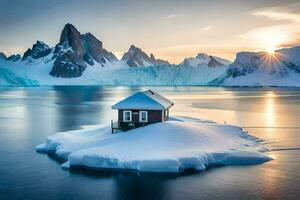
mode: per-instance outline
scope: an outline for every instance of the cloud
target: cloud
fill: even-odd
[[[170,14],[164,17],[166,19],[172,19],[182,16],[181,14]]]
[[[212,28],[212,26],[211,25],[207,25],[205,26],[200,28],[199,30],[202,32],[206,32],[211,30]]]
[[[265,9],[252,11],[250,15],[257,17],[263,17],[272,20],[276,23],[272,25],[268,21],[267,25],[257,28],[252,29],[241,35],[242,38],[251,42],[251,44],[255,44],[261,51],[268,48],[278,48],[299,45],[300,16],[300,14],[292,12],[285,8],[289,8],[290,7],[276,7],[278,8]]]
[[[276,20],[287,20],[293,23],[300,23],[300,15],[298,14],[291,13],[287,12],[282,12],[271,10],[263,10],[259,11],[256,11],[252,13],[255,16],[262,16],[270,18]]]
[[[289,25],[278,25],[274,26],[268,26],[251,30],[241,35],[244,39],[248,40],[252,43],[256,44],[260,49],[269,48],[274,48],[279,47],[283,44],[286,43],[290,43],[295,33],[293,29],[294,28]]]

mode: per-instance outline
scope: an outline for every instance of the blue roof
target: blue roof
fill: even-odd
[[[112,106],[112,109],[127,110],[164,110],[169,108],[174,105],[173,102],[170,101],[156,92],[149,90],[145,91],[136,93],[119,102]]]

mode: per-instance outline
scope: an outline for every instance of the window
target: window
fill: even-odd
[[[142,122],[148,122],[148,112],[146,111],[140,111],[139,114],[139,121]]]
[[[132,121],[132,112],[130,111],[124,111],[123,114],[123,120],[124,122],[128,122]]]

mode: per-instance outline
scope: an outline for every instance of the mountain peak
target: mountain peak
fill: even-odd
[[[3,60],[7,59],[6,55],[2,52],[0,52],[0,59],[5,59]]]
[[[60,42],[61,44],[66,42],[70,42],[69,43],[69,45],[73,45],[71,44],[70,43],[73,41],[79,38],[79,40],[81,35],[80,33],[76,28],[75,26],[69,23],[67,23],[64,27],[61,33]]]
[[[33,48],[28,48],[24,54],[22,58],[22,60],[24,60],[28,57],[30,56],[35,59],[37,59],[46,56],[51,53],[51,48],[45,43],[43,41],[37,40],[37,42],[31,47]]]
[[[96,46],[100,49],[102,49],[103,48],[102,43],[102,41],[98,40],[93,34],[89,32],[90,33],[86,33],[81,35],[85,48],[91,48],[91,46]]]
[[[128,51],[123,55],[122,60],[126,62],[128,66],[132,67],[143,66],[151,65],[151,62],[149,56],[139,48],[133,45],[131,45]]]
[[[21,55],[19,54],[14,54],[7,57],[8,62],[9,61],[16,61],[21,59]]]
[[[67,23],[67,25],[66,23],[62,31],[70,31],[79,32],[76,27],[72,24],[71,23]]]
[[[218,57],[206,54],[207,53],[198,53],[196,57],[192,57],[184,59],[184,60],[180,65],[194,66],[192,67],[203,65],[207,65],[210,67],[222,67],[227,65],[231,63],[231,62],[225,59]]]
[[[72,24],[69,23],[65,24],[64,28],[63,28],[62,32],[79,32],[75,26]]]
[[[151,52],[150,57],[150,58],[153,62],[154,61],[156,60],[153,54]]]
[[[104,49],[103,46],[102,41],[98,40],[94,35],[90,33],[87,33],[82,35],[82,40],[86,53],[85,58],[87,58],[92,57],[92,58],[103,66],[104,64],[108,62],[112,62],[118,60],[114,54]],[[92,62],[91,62],[88,64],[92,64]]]
[[[64,27],[67,28],[75,28],[76,29],[74,25],[70,23],[66,23]]]
[[[37,45],[44,45],[46,44],[42,41],[38,40],[36,42]]]
[[[137,52],[141,52],[142,51],[141,48],[136,47],[135,45],[131,45],[129,49],[129,51]]]
[[[139,48],[133,45],[131,45],[128,51],[123,55],[122,60],[126,62],[128,66],[132,67],[143,66],[158,65],[162,65],[169,64],[168,61],[160,60],[161,59],[156,59],[153,54],[150,54],[150,58],[141,48]]]
[[[87,64],[94,65],[95,61],[102,66],[109,62],[113,62],[117,59],[113,53],[109,52],[103,48],[101,41],[96,38],[93,34],[89,33],[82,34],[78,31],[74,25],[69,23],[64,26],[61,34],[60,41],[56,46],[54,52],[56,59],[53,67],[50,73],[53,76],[70,78],[71,77],[76,77],[81,76],[84,70],[88,67]]]
[[[208,54],[204,53],[198,53],[196,57],[197,58],[201,58],[199,59],[203,58],[207,58],[210,56]]]

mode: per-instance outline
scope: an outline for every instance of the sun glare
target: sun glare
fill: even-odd
[[[271,47],[267,48],[266,47],[266,52],[270,55],[274,55],[275,52],[275,48]]]

